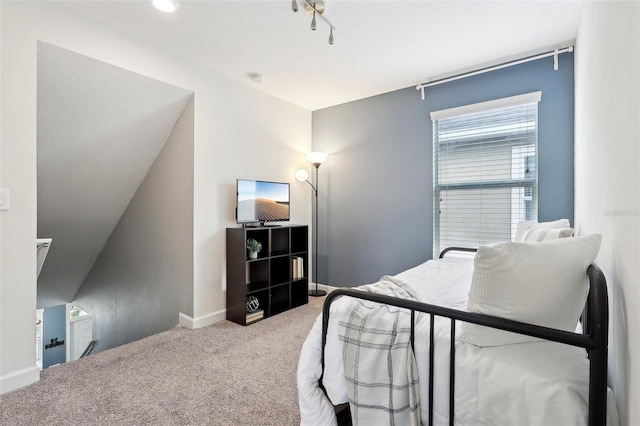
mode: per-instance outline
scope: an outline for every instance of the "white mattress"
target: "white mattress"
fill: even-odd
[[[588,381],[588,361],[584,349],[548,342],[528,343],[482,348],[456,341],[455,424],[460,425],[563,425],[585,425],[587,421]],[[341,342],[337,338],[337,319],[341,313],[349,310],[350,298],[343,297],[332,304],[327,340],[323,383],[329,399],[318,386],[321,369],[321,314],[317,319],[303,346],[298,367],[298,387],[302,425],[332,425],[336,423],[333,406],[348,401],[344,379]],[[413,287],[423,302],[465,310],[473,269],[472,259],[449,257],[441,260],[429,261],[395,276]],[[450,320],[440,318],[435,321],[434,425],[448,425],[449,401],[449,358]],[[415,354],[419,370],[422,423],[427,424],[428,406],[428,386],[429,316],[416,325]],[[608,407],[608,425],[618,425],[617,410],[611,395]]]

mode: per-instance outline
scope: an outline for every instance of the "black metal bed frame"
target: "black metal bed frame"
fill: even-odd
[[[581,318],[583,331],[582,335],[574,333],[481,314],[463,311],[349,288],[339,288],[328,294],[323,306],[322,343],[321,365],[323,373],[325,366],[325,349],[331,303],[342,295],[408,309],[411,313],[411,344],[413,348],[414,341],[415,311],[423,312],[430,315],[429,392],[429,401],[428,424],[433,425],[433,406],[434,332],[433,327],[435,316],[443,317],[451,319],[450,360],[449,425],[454,425],[455,359],[455,331],[456,321],[462,321],[539,338],[586,349],[590,363],[589,370],[588,426],[601,426],[606,424],[608,333],[608,299],[605,276],[596,265],[592,264],[587,269],[590,286],[588,298]],[[453,247],[445,249],[440,255],[441,259],[449,250],[475,252],[476,249]],[[319,380],[320,386],[323,390],[322,375]]]

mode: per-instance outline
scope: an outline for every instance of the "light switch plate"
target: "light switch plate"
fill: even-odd
[[[9,210],[9,190],[7,189],[0,189],[0,211],[5,211]]]

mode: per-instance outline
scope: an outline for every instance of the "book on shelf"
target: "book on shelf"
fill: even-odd
[[[264,318],[264,313],[263,309],[259,309],[253,312],[247,312],[246,315],[246,323],[249,324],[257,321]]]
[[[304,278],[304,261],[303,257],[295,256],[291,258],[292,262],[292,279],[295,280]]]

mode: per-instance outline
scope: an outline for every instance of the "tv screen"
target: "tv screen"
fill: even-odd
[[[263,226],[265,222],[284,221],[288,221],[290,212],[290,192],[289,183],[273,182],[251,180],[237,179],[237,194],[236,217],[237,223],[254,223],[258,222]]]

